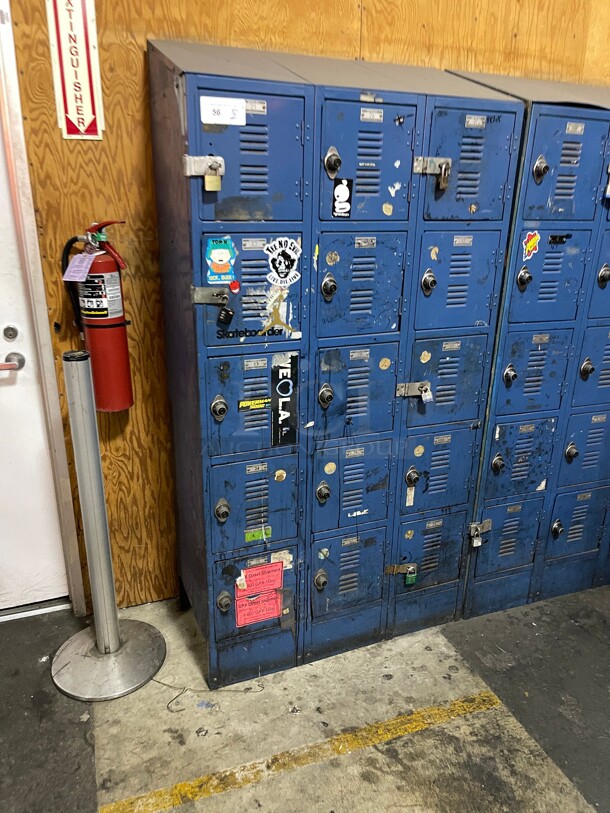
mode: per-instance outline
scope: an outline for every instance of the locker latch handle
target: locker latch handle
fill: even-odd
[[[317,590],[322,591],[328,584],[328,575],[324,569],[320,568],[316,573],[314,577],[314,584]]]
[[[583,380],[587,380],[591,374],[595,373],[595,367],[589,357],[586,357],[581,365],[580,370],[580,375]]]
[[[337,282],[333,275],[329,272],[324,277],[321,284],[321,292],[323,297],[326,302],[331,302],[338,289]]]
[[[604,289],[610,280],[610,265],[604,264],[598,273],[597,277],[597,281],[600,288]]]
[[[532,281],[533,277],[526,265],[520,269],[516,279],[517,285],[520,291],[525,291],[527,287]]]
[[[406,484],[410,487],[415,487],[419,481],[421,477],[420,473],[415,466],[411,466],[407,472],[405,478]]]
[[[331,180],[335,179],[342,165],[342,160],[335,146],[330,146],[324,158],[324,167],[328,176]]]
[[[561,535],[564,533],[564,527],[560,519],[558,519],[552,524],[551,531],[553,538],[557,539]]]
[[[492,459],[491,467],[494,473],[498,474],[506,468],[506,464],[502,455],[498,454]]]
[[[506,386],[509,387],[518,379],[518,375],[516,370],[513,364],[509,363],[505,369],[503,373],[503,379]]]
[[[433,290],[437,285],[437,281],[435,275],[431,269],[427,269],[424,274],[421,281],[421,287],[423,292],[425,296],[430,296]]]
[[[574,442],[570,442],[565,450],[564,455],[568,463],[571,463],[579,454],[578,448]]]
[[[534,165],[533,170],[533,176],[536,184],[540,184],[550,169],[549,165],[546,160],[545,156],[541,154],[538,157]]]

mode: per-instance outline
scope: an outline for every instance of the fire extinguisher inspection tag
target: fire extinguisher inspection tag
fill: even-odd
[[[95,259],[95,254],[81,253],[72,257],[63,276],[63,281],[84,282]]]

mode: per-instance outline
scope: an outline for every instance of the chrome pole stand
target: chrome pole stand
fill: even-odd
[[[62,645],[53,659],[51,674],[56,687],[68,696],[84,701],[100,701],[121,697],[141,687],[155,675],[163,664],[166,653],[165,639],[156,628],[144,622],[133,620],[119,622],[116,599],[101,463],[90,359],[88,351],[70,351],[63,354],[63,365],[82,516],[93,607],[94,625],[78,632]]]

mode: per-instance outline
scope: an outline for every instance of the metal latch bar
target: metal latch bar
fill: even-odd
[[[430,391],[430,381],[421,381],[419,382],[405,382],[397,384],[396,393],[396,397],[423,397],[425,393]]]
[[[218,176],[224,176],[225,172],[225,161],[222,156],[214,155],[199,156],[183,155],[183,174],[187,177]]]
[[[420,156],[414,157],[413,170],[413,174],[440,175],[451,169],[452,163],[452,159],[448,157]]]
[[[482,536],[492,529],[492,519],[485,519],[478,523],[471,523],[469,527],[469,532],[471,539],[472,547],[480,547],[483,541]]]
[[[413,563],[409,563],[405,564],[391,565],[386,566],[384,571],[385,575],[408,574],[412,574],[417,572],[417,565]]]
[[[225,287],[199,287],[191,286],[190,291],[190,297],[192,304],[211,305],[219,307],[223,307],[228,304],[230,291]]]

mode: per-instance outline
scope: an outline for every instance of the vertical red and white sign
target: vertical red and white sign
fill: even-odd
[[[101,139],[104,125],[94,0],[46,0],[47,13],[58,122],[65,139]]]

